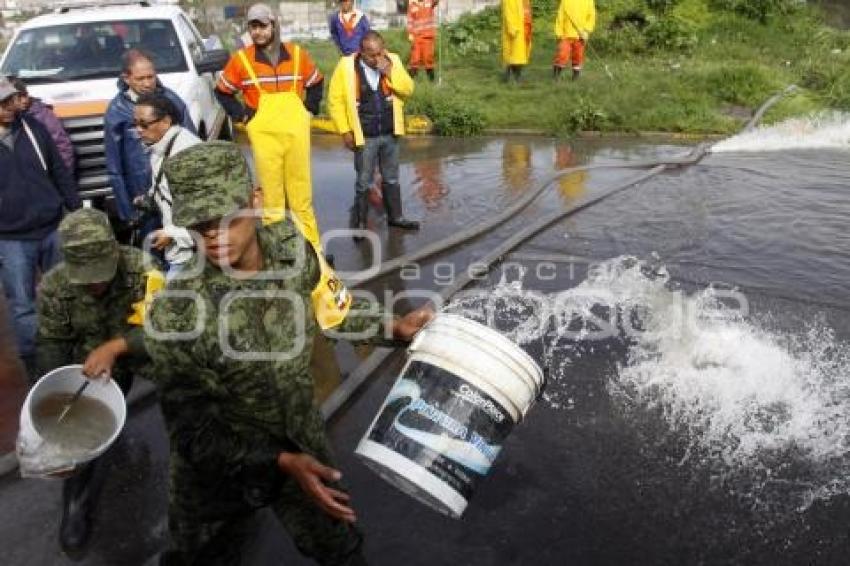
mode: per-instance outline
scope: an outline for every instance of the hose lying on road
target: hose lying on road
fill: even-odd
[[[353,281],[352,287],[359,286],[408,265],[444,252],[476,237],[513,218],[560,178],[581,171],[616,168],[631,168],[650,169],[624,182],[614,186],[594,198],[572,207],[549,215],[522,230],[482,258],[473,263],[491,268],[512,250],[558,221],[591,207],[670,168],[697,164],[710,150],[710,144],[701,143],[685,156],[665,159],[644,160],[625,163],[597,164],[574,167],[562,170],[548,176],[533,190],[493,218],[408,254],[382,263],[375,274]],[[395,350],[390,348],[377,348],[363,361],[321,405],[321,412],[326,421],[330,419],[351,397],[377,368],[381,366]],[[740,132],[746,132],[752,130],[768,110],[782,98],[795,90],[796,86],[792,85],[765,102]],[[467,270],[459,279],[439,293],[444,302],[471,282],[480,273],[470,274]]]

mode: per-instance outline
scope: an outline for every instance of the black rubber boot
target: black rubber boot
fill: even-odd
[[[572,74],[572,79],[573,81],[578,80],[581,74],[581,70],[579,69],[573,69]]]
[[[398,184],[385,184],[382,185],[384,204],[387,213],[388,225],[407,230],[418,230],[420,226],[419,222],[403,218],[402,209],[400,187]]]
[[[77,553],[84,549],[90,537],[91,531],[91,515],[99,494],[102,481],[98,477],[96,460],[87,465],[75,475],[64,480],[62,514],[59,533],[59,540],[62,550],[70,554]]]
[[[363,230],[367,229],[368,207],[367,192],[356,194],[354,203],[352,207],[350,228],[354,229]],[[352,237],[359,242],[364,237],[356,235]]]
[[[522,69],[523,65],[515,65],[513,66],[514,78],[515,82],[519,83],[521,80]]]
[[[426,69],[426,73],[428,78],[430,82],[435,82],[435,73],[434,69]]]
[[[557,80],[561,80],[562,75],[563,67],[553,66],[553,79]]]

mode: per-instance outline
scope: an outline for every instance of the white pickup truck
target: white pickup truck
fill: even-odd
[[[215,73],[223,68],[229,56],[216,38],[203,39],[190,19],[179,7],[171,5],[149,5],[146,1],[132,4],[71,7],[58,8],[55,13],[39,16],[23,24],[16,32],[0,62],[0,74],[17,76],[25,81],[31,94],[52,105],[71,137],[78,162],[76,173],[82,197],[101,201],[111,193],[106,172],[103,139],[103,119],[108,103],[117,93],[117,80],[121,73],[121,54],[128,49],[138,47],[152,53],[160,81],[184,100],[201,137],[208,139],[227,138],[232,134],[230,121],[214,96]]]

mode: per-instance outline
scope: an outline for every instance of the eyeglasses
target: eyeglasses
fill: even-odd
[[[153,120],[148,121],[140,120],[134,120],[134,126],[142,130],[146,130],[156,123],[161,121],[165,117],[161,117]]]

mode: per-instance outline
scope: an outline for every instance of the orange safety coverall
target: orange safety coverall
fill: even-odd
[[[409,64],[409,69],[434,69],[434,62],[435,42],[437,30],[437,3],[432,0],[410,0],[407,13],[407,30],[412,43]]]

